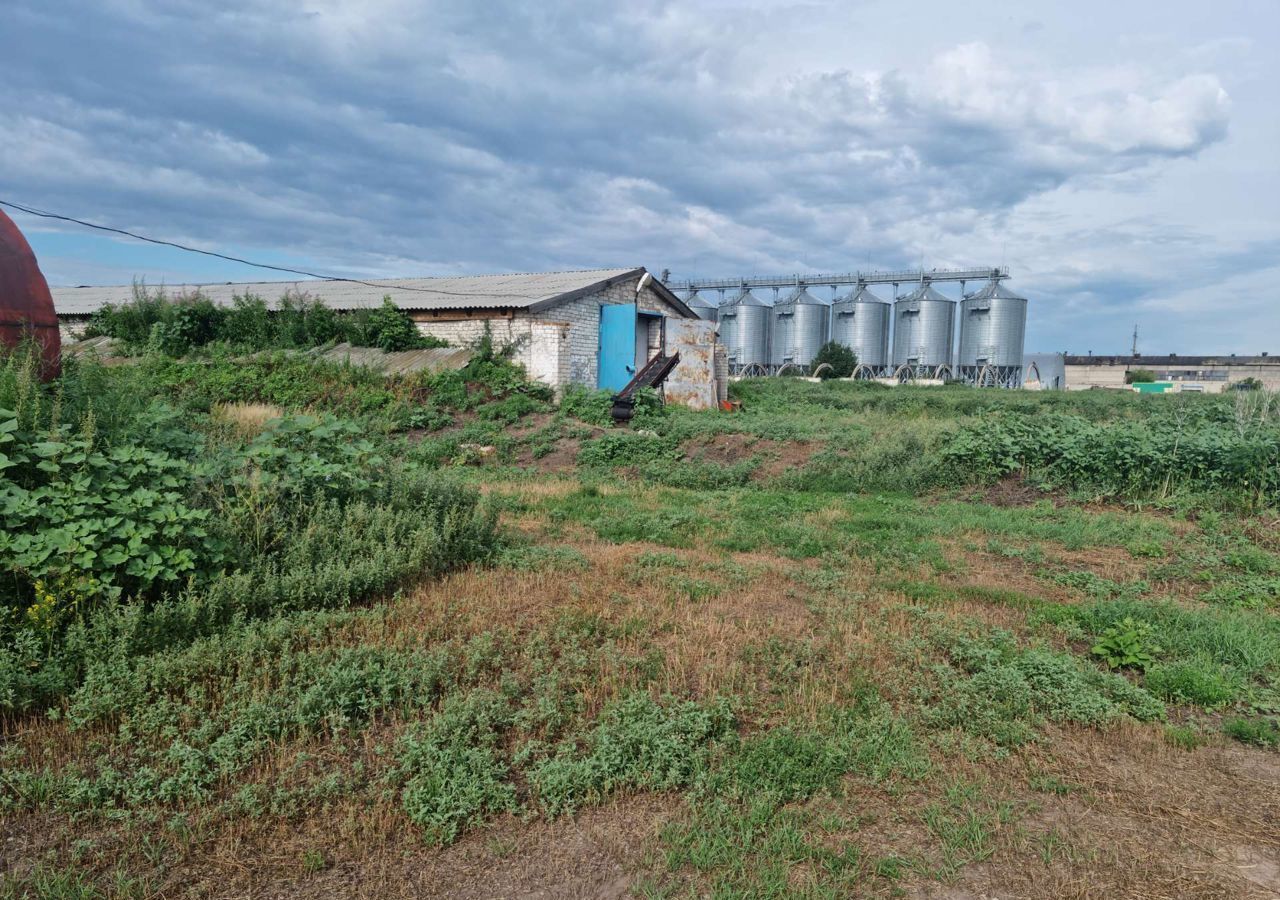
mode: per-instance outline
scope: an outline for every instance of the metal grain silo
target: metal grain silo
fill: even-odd
[[[1020,386],[1023,361],[1027,300],[1004,287],[997,281],[993,281],[984,288],[965,297],[959,305],[960,316],[958,346],[959,375],[975,382],[1012,387]]]
[[[805,288],[798,288],[794,293],[774,306],[771,315],[770,360],[772,366],[779,367],[789,364],[807,367],[822,346],[827,342],[830,324],[831,304],[811,295]]]
[[[878,374],[890,366],[889,344],[892,307],[861,286],[850,295],[836,301],[832,306],[830,340],[851,348],[856,354],[859,364],[868,366]]]
[[[685,304],[701,319],[712,321],[717,321],[718,304],[704,297],[699,292],[695,291],[685,298]]]
[[[726,347],[731,372],[740,372],[748,366],[765,366],[769,365],[768,348],[771,310],[769,304],[757,297],[748,290],[744,290],[741,294],[718,308],[718,333],[720,342]]]
[[[893,363],[895,367],[908,366],[913,370],[935,372],[942,367],[951,367],[952,341],[956,303],[925,284],[913,292],[894,301]]]

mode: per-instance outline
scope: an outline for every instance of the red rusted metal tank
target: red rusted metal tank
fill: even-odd
[[[0,343],[7,347],[17,346],[25,337],[32,336],[41,345],[42,375],[47,381],[60,373],[60,333],[51,293],[30,246],[16,224],[0,209]]]

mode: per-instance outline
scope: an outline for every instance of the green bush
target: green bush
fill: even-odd
[[[1161,648],[1154,644],[1152,636],[1155,629],[1150,623],[1127,618],[1106,629],[1099,640],[1091,649],[1091,653],[1101,659],[1110,668],[1129,668],[1146,669],[1153,663]]]
[[[553,755],[535,764],[528,774],[542,806],[552,815],[568,812],[622,788],[670,789],[689,785],[705,770],[711,747],[732,735],[734,719],[725,703],[702,705],[686,701],[678,702],[668,699],[663,706],[644,694],[635,694],[607,706],[594,730],[586,736],[584,749],[572,741],[561,743]]]
[[[1261,718],[1255,719],[1235,718],[1226,721],[1223,726],[1224,733],[1242,743],[1272,749],[1280,748],[1280,722],[1273,718]]]
[[[609,391],[589,389],[581,385],[574,384],[566,387],[560,402],[560,412],[567,417],[601,427],[608,427],[613,424],[611,413],[613,394]]]
[[[200,412],[182,414],[137,400],[138,391],[168,382],[185,386],[174,398],[186,401],[185,384],[198,385],[210,402],[245,373],[235,366],[162,362],[106,372],[71,360],[53,398],[11,355],[0,369],[0,395],[19,409],[0,415],[0,678],[0,710],[24,710],[58,701],[104,660],[149,653],[204,637],[235,621],[296,610],[339,607],[381,596],[409,582],[490,555],[496,546],[494,513],[480,505],[478,492],[409,459],[391,462],[359,426],[332,416],[283,416],[244,444],[217,431]],[[316,390],[316,373],[341,375],[345,370],[290,362],[283,367],[292,377],[275,382],[278,371],[269,364],[259,372],[283,390]],[[354,376],[348,383],[359,392],[383,383]],[[68,416],[79,416],[79,425],[59,424]]]
[[[386,351],[403,351],[423,346],[423,338],[408,315],[399,309],[389,297],[384,297],[382,305],[371,313],[365,326],[365,341],[371,346],[375,346]]]
[[[216,565],[222,556],[217,545],[206,542],[209,511],[190,507],[184,497],[192,474],[189,463],[162,452],[131,445],[98,449],[91,438],[73,436],[67,427],[39,436],[19,429],[15,412],[0,410],[0,570],[0,611],[13,623],[21,610],[28,624],[47,630],[57,629],[69,616],[86,611],[102,599],[115,600],[123,594],[148,595]]]
[[[849,347],[834,341],[823,345],[815,355],[809,367],[811,372],[818,372],[819,368],[825,365],[830,367],[819,372],[819,377],[823,379],[840,378],[847,378],[851,377],[858,364],[857,354]]]
[[[300,611],[343,608],[384,595],[409,582],[438,575],[465,562],[486,558],[496,546],[495,519],[474,490],[430,471],[402,471],[368,498],[346,503],[326,499],[278,510],[266,518],[269,538],[260,538],[240,520],[220,520],[227,545],[239,549],[236,567],[217,578],[145,604],[120,600],[90,612],[81,610],[49,648],[49,636],[26,627],[0,646],[0,710],[21,710],[44,707],[69,693],[99,666],[116,666],[120,660],[181,646],[214,634],[233,623]]]
[[[1230,704],[1243,693],[1243,684],[1239,676],[1227,669],[1205,660],[1195,660],[1156,665],[1148,669],[1143,682],[1146,689],[1165,700],[1176,703],[1189,703],[1212,709]]]
[[[343,499],[367,496],[384,474],[385,461],[376,451],[373,443],[363,436],[364,430],[354,423],[325,414],[288,416],[273,420],[242,450],[224,458],[230,469],[213,473],[220,483],[238,493],[268,491],[302,501],[323,498]]]
[[[496,694],[481,691],[460,697],[450,697],[435,718],[426,727],[410,729],[399,742],[397,776],[403,781],[402,804],[411,821],[423,828],[427,839],[438,844],[452,843],[464,828],[485,818],[488,814],[515,809],[515,788],[507,779],[509,772],[497,745],[502,732],[510,723],[510,711],[505,701]]]
[[[230,307],[221,307],[199,294],[169,299],[163,290],[152,292],[143,285],[135,285],[133,299],[121,305],[107,304],[93,316],[85,335],[115,337],[131,350],[149,349],[171,356],[181,356],[219,342],[241,350],[304,349],[341,341],[393,351],[448,345],[437,338],[421,335],[413,321],[386,296],[377,309],[340,313],[305,294],[287,292],[273,311],[260,296],[236,294]]]
[[[1092,423],[1078,416],[1052,414],[1028,415],[1019,413],[985,416],[960,428],[942,448],[941,458],[959,478],[992,479],[1019,471],[1043,478],[1053,485],[1092,490],[1103,494],[1123,496],[1162,496],[1179,489],[1236,496],[1253,505],[1280,500],[1280,428],[1262,427],[1246,433],[1223,427],[1219,406],[1186,406],[1184,421],[1173,415],[1144,422]]]
[[[675,441],[670,438],[657,435],[620,431],[608,433],[583,444],[579,452],[578,465],[590,468],[614,468],[655,463],[669,464],[681,459],[682,453]]]
[[[1043,649],[1017,649],[1006,633],[996,632],[982,639],[942,633],[934,638],[966,675],[957,676],[945,667],[940,671],[941,686],[926,720],[937,727],[958,727],[1003,746],[1015,746],[1034,738],[1038,726],[1044,721],[1099,725],[1127,715],[1142,721],[1163,719],[1166,710],[1156,698],[1119,675],[1103,673],[1066,654]]]

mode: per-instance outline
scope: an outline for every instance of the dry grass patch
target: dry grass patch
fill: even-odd
[[[1013,848],[1016,856],[988,874],[1006,889],[999,896],[1180,898],[1275,897],[1280,886],[1280,757],[1261,751],[1217,743],[1186,752],[1167,744],[1159,727],[1126,722],[1102,731],[1070,728],[1049,728],[1043,741],[1026,749],[1021,757],[1040,784],[1061,785],[1064,793],[1040,793],[1041,811],[1026,821],[1023,845]]]
[[[1127,581],[1144,577],[1148,567],[1148,561],[1136,559],[1126,548],[1102,545],[1072,550],[1046,543],[1046,561],[1076,571],[1091,571],[1100,576],[1119,582]]]
[[[280,407],[272,404],[235,402],[237,403],[215,403],[211,409],[211,415],[214,421],[229,427],[232,432],[243,438],[251,438],[262,432],[268,422],[282,417],[284,413]]]

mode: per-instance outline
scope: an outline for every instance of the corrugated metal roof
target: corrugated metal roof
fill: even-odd
[[[410,310],[453,309],[493,309],[543,307],[578,296],[607,283],[644,272],[643,267],[558,272],[372,280],[373,286],[353,282],[308,280],[243,283],[152,285],[152,290],[162,289],[170,296],[198,293],[217,304],[230,306],[235,296],[253,294],[275,307],[286,294],[305,294],[337,310],[350,310],[378,307],[388,295],[399,308]],[[51,287],[56,312],[60,315],[90,315],[109,303],[118,305],[133,299],[133,285]]]

